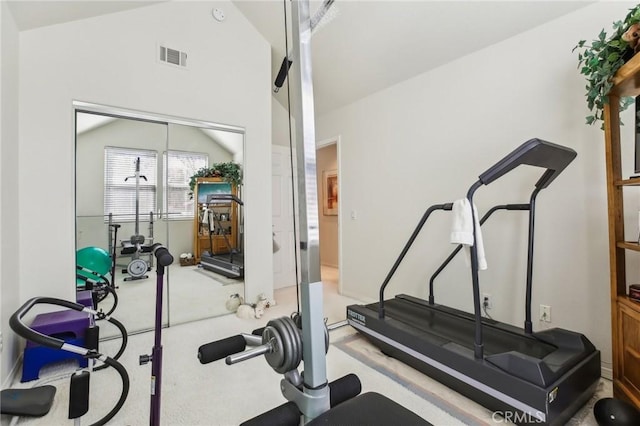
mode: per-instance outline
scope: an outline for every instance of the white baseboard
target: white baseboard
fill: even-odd
[[[2,389],[6,389],[10,387],[14,382],[17,377],[18,372],[21,370],[22,364],[22,352],[18,357],[16,361],[11,370],[2,384]]]
[[[612,368],[601,365],[601,377],[605,378],[606,379],[611,380],[613,379]]]

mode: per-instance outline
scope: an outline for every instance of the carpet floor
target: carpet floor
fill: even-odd
[[[243,319],[230,315],[172,326],[163,330],[163,359],[161,424],[166,425],[223,425],[235,425],[285,402],[279,388],[280,376],[269,367],[262,356],[229,367],[221,361],[205,365],[198,363],[197,352],[199,345],[263,326],[270,319],[289,315],[296,307],[295,287],[277,290],[275,297],[277,304],[268,308],[262,319]],[[354,372],[362,380],[363,392],[374,391],[383,394],[406,407],[435,425],[482,425],[505,424],[504,420],[493,417],[490,411],[402,363],[386,356],[348,326],[335,329],[330,334],[331,345],[327,354],[327,375],[330,381]],[[109,424],[138,426],[149,423],[150,379],[151,365],[139,366],[138,355],[150,354],[153,344],[153,332],[130,336],[128,346],[121,360],[128,371],[131,383],[129,396],[123,408]],[[68,376],[77,368],[74,362],[49,365],[43,368],[38,381],[23,383],[14,383],[14,387],[29,387],[42,384],[52,384],[58,388],[52,409],[45,417],[35,419],[0,417],[1,425],[71,425],[73,421],[67,419],[68,395]],[[121,387],[118,375],[111,368],[91,374],[90,412],[81,420],[85,424],[91,424],[108,412],[117,400]],[[322,277],[325,281],[324,300],[325,314],[330,324],[344,319],[345,307],[355,301],[337,294],[335,279]],[[612,396],[611,381],[602,380],[594,397],[571,420],[571,425],[596,425],[591,409],[597,399]],[[108,354],[115,352],[120,342],[116,340],[101,342],[101,351]]]

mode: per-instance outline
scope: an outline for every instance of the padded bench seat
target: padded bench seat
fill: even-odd
[[[399,425],[406,426],[431,426],[431,424],[411,411],[388,398],[380,394],[373,392],[367,392],[340,404],[312,420],[307,425],[311,426],[330,425],[356,425],[379,426]]]

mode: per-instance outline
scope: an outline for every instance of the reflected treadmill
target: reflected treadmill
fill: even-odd
[[[216,214],[208,214],[208,220],[210,244],[211,252],[206,252],[202,253],[200,263],[204,269],[220,274],[229,278],[235,278],[239,279],[244,277],[244,258],[242,252],[236,249],[234,245],[230,242],[227,233],[222,233],[228,252],[223,254],[217,254],[213,253],[213,244],[211,240],[214,228],[212,227],[211,218],[215,222],[218,229],[222,229],[222,226]],[[232,194],[211,194],[207,195],[207,205],[235,203],[239,206],[243,206],[243,202],[239,198]]]
[[[526,142],[481,175],[468,191],[467,198],[472,206],[474,192],[483,185],[488,185],[520,165],[529,165],[546,169],[535,185],[528,204],[511,204],[496,206],[485,215],[483,222],[496,210],[524,210],[529,211],[528,248],[524,329],[482,317],[476,246],[471,246],[471,272],[474,310],[472,314],[434,303],[433,280],[461,248],[456,249],[435,273],[430,281],[429,301],[406,295],[399,295],[389,300],[384,300],[385,288],[432,212],[452,209],[452,203],[431,206],[425,213],[380,288],[379,302],[366,305],[352,305],[347,307],[348,323],[364,335],[385,353],[415,368],[510,420],[519,424],[564,424],[594,393],[600,377],[600,353],[586,337],[578,333],[557,328],[536,332],[532,331],[531,303],[535,201],[538,193],[552,182],[576,156],[576,152],[571,149],[538,139],[533,139]]]

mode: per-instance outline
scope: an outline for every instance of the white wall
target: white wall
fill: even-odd
[[[73,297],[74,231],[74,157],[72,101],[77,100],[149,112],[246,127],[245,180],[245,227],[248,240],[246,247],[246,298],[255,299],[260,292],[272,296],[272,261],[265,253],[271,253],[271,199],[269,191],[270,172],[271,121],[270,70],[270,47],[231,2],[168,2],[124,12],[22,32],[20,36],[20,194],[20,241],[39,242],[39,268],[34,268],[31,244],[22,245],[20,251],[21,299],[44,294],[68,298]],[[159,42],[188,52],[189,70],[183,70],[157,63],[154,57]],[[226,19],[222,24],[213,20],[210,13],[213,6],[225,9]],[[43,211],[35,206],[44,206],[47,220],[42,220]]]
[[[274,145],[290,146],[288,111],[277,101],[275,97],[272,97],[272,140]],[[293,124],[293,116],[292,118],[292,137],[295,137],[295,127]]]
[[[601,29],[624,17],[632,4],[615,2],[593,5],[380,92],[317,119],[317,140],[341,134],[342,282],[345,295],[374,300],[383,280],[423,213],[431,205],[463,198],[477,176],[527,139],[537,137],[576,149],[578,157],[538,199],[537,209],[533,307],[534,329],[546,326],[537,321],[539,304],[552,305],[552,325],[584,332],[602,352],[603,366],[611,366],[607,208],[603,132],[596,126],[585,126],[584,78],[577,71],[577,54],[571,51],[580,39],[596,37]],[[495,319],[522,326],[524,319],[524,299],[527,219],[524,213],[498,213],[483,227],[489,270],[480,273],[481,291],[492,294],[495,308],[490,312]],[[430,275],[453,247],[449,244],[450,215],[435,212],[387,290],[389,296],[404,292],[425,298]],[[478,189],[475,200],[481,213],[496,203],[526,202],[540,171],[522,167],[492,185]],[[473,309],[469,269],[461,257],[455,260],[436,283],[436,301],[466,310]],[[350,219],[351,211],[357,211],[357,220]]]
[[[20,237],[17,226],[19,215],[18,203],[19,191],[17,184],[19,178],[18,159],[18,110],[19,98],[18,85],[19,36],[14,19],[5,2],[0,2],[0,162],[0,289],[1,297],[0,318],[3,346],[0,356],[0,382],[4,388],[10,372],[18,355],[18,346],[8,323],[10,316],[20,305],[19,292],[21,281],[18,269],[19,261]]]

